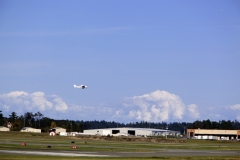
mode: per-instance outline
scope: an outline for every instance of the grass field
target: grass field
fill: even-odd
[[[17,151],[40,151],[59,152],[59,153],[68,151],[71,152],[88,152],[109,153],[113,154],[118,153],[130,152],[137,155],[134,157],[97,157],[97,159],[120,159],[124,160],[131,159],[169,159],[173,160],[180,159],[190,159],[194,160],[205,159],[211,159],[215,160],[220,159],[240,159],[240,156],[189,156],[188,154],[181,156],[159,156],[139,157],[138,154],[139,153],[163,152],[167,150],[194,150],[199,151],[203,150],[214,151],[214,152],[219,151],[219,152],[226,151],[240,151],[240,142],[236,141],[223,141],[201,140],[183,140],[179,141],[175,139],[172,139],[156,141],[155,139],[148,138],[148,141],[144,141],[147,139],[136,139],[128,137],[111,139],[101,139],[97,137],[69,137],[57,136],[51,137],[46,133],[32,133],[10,132],[0,132],[0,150]],[[61,156],[32,155],[10,154],[4,153],[0,153],[0,159],[11,159],[15,160],[20,159],[24,160],[27,159],[43,159],[52,160],[56,159],[60,160],[69,159],[96,159],[96,157],[83,157]],[[73,149],[72,146],[77,146],[77,149]],[[23,141],[26,145],[22,146],[21,144]]]
[[[101,160],[156,160],[154,159],[163,160],[239,160],[239,157],[230,156],[224,157],[207,157],[209,156],[204,157],[200,157],[196,156],[192,157],[187,156],[177,157],[146,157],[133,157],[125,158],[127,157],[119,158],[115,158],[109,157],[111,158],[87,157],[61,157],[55,156],[57,157],[45,156],[30,156],[20,155],[16,156],[12,155],[1,155],[1,160],[25,160],[29,159],[34,160],[80,160],[78,159],[85,160],[96,160],[94,159]]]

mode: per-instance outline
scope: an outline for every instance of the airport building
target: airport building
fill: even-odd
[[[21,131],[20,129],[20,132],[30,132],[41,133],[41,129],[39,129],[28,127],[24,127],[24,129],[23,127]]]
[[[66,133],[66,129],[64,128],[59,127],[55,127],[55,128],[50,129],[49,132],[54,132],[54,133],[59,135],[61,132]]]
[[[221,140],[236,140],[240,139],[240,130],[227,130],[207,129],[187,129],[187,136],[188,138],[203,139]]]
[[[151,136],[164,136],[168,135],[173,136],[180,136],[180,132],[178,131],[166,130],[160,129],[142,128],[130,128],[126,127],[124,128],[112,128],[96,129],[84,130],[83,134],[88,135],[92,135],[113,136],[144,136],[142,137]]]
[[[10,131],[10,129],[6,127],[2,126],[0,126],[0,131]]]

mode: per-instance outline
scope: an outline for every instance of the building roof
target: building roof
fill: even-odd
[[[2,126],[0,126],[0,128],[6,128],[8,127]]]
[[[56,127],[54,128],[50,128],[53,129],[64,129],[66,128]]]
[[[35,129],[37,128],[27,127],[23,127],[22,130],[31,129]]]
[[[128,129],[132,130],[130,129],[135,130],[142,130],[156,132],[170,132],[168,131],[175,132],[179,132],[177,131],[169,130],[161,129],[147,128],[139,128],[125,127],[120,127],[118,128],[108,128],[94,129],[88,129],[91,130],[113,130],[124,129]]]

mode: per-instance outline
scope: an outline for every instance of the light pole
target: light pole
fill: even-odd
[[[184,126],[184,133],[183,134],[185,138],[186,136],[186,132],[185,134],[186,126]]]
[[[166,126],[166,140],[167,138],[167,134],[168,126]]]

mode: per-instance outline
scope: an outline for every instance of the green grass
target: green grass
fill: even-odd
[[[184,140],[184,142],[180,143],[147,142],[141,141],[128,141],[128,138],[111,140],[105,140],[97,138],[93,138],[85,139],[81,137],[71,137],[57,136],[51,137],[46,133],[32,133],[10,132],[0,132],[0,150],[26,150],[39,151],[43,150],[56,151],[56,150],[63,151],[69,151],[76,150],[74,151],[95,152],[110,152],[108,151],[117,152],[149,152],[162,151],[170,149],[180,149],[203,150],[227,150],[240,151],[240,142],[236,141],[223,141],[201,140]],[[183,159],[183,160],[188,159],[192,160],[209,159],[216,160],[221,159],[230,160],[240,159],[240,157],[234,156],[222,157],[214,156],[210,157],[206,156],[202,157],[196,156],[190,157],[186,156],[182,157],[178,156],[179,157],[153,157],[143,158],[139,157],[133,158],[134,157],[128,158],[114,158],[98,157],[97,159],[103,160],[108,159],[123,159],[121,160],[134,159],[138,160],[142,159],[146,160],[155,159],[168,159],[172,160]],[[21,160],[31,159],[35,160],[40,159],[54,160],[55,159],[59,160],[70,159],[88,159],[96,159],[96,157],[62,157],[54,156],[14,155],[0,154],[0,159],[3,160],[8,159],[17,160]],[[27,146],[20,146],[21,142],[25,142]],[[79,148],[75,149],[72,149],[73,144]],[[51,148],[47,148],[47,146],[51,146]]]
[[[128,158],[122,157],[118,158],[110,157],[97,157],[99,158],[93,157],[69,157],[51,156],[41,156],[23,155],[0,155],[1,156],[1,160],[29,160],[27,159],[36,160],[75,160],[80,160],[78,159],[85,160],[96,160],[94,159],[103,160],[158,160],[156,159],[161,160],[239,160],[240,157],[228,156],[216,157],[211,156],[201,157],[197,156],[191,157],[187,156],[171,157],[132,157]]]

